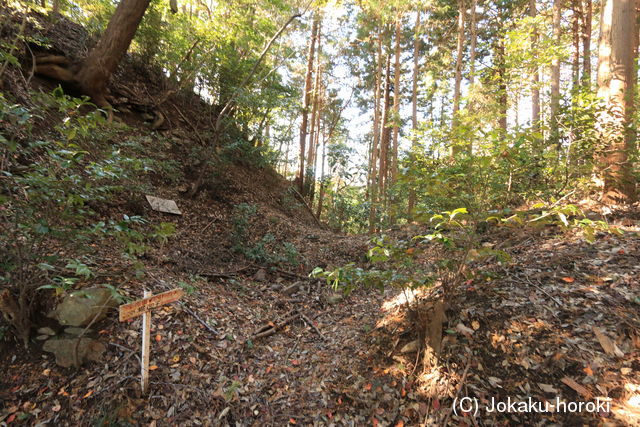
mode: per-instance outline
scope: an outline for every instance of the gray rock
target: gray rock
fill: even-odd
[[[56,333],[52,328],[48,327],[42,327],[37,330],[38,334],[43,335],[53,336],[57,334]]]
[[[254,276],[254,280],[260,282],[264,282],[266,279],[266,272],[264,269],[259,269],[255,274]]]
[[[49,317],[56,319],[60,324],[72,326],[87,326],[95,317],[95,322],[105,318],[108,309],[116,306],[118,304],[113,298],[110,290],[105,288],[91,288],[73,292],[64,298],[62,302],[49,314]]]
[[[81,335],[85,335],[90,333],[93,331],[90,329],[86,329],[85,333],[85,328],[77,327],[69,327],[64,329],[64,333],[77,336]]]
[[[56,358],[56,364],[62,367],[81,366],[86,360],[100,362],[102,355],[106,350],[105,345],[96,340],[89,338],[63,338],[61,339],[50,339],[45,342],[43,346],[43,350],[54,354]],[[77,361],[76,358],[76,347],[77,349]]]
[[[326,295],[325,300],[327,304],[331,305],[335,305],[343,301],[344,300],[344,296],[342,294],[338,293],[332,293],[328,295]]]

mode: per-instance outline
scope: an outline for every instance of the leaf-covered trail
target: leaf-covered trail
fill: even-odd
[[[360,288],[346,298],[332,292],[324,283],[299,279],[303,272],[264,268],[247,262],[213,264],[204,259],[186,261],[189,253],[208,253],[194,243],[209,219],[204,217],[179,236],[170,252],[179,250],[185,255],[180,259],[159,252],[152,257],[144,283],[126,282],[121,289],[135,299],[141,296],[142,285],[158,293],[181,283],[190,293],[179,303],[154,311],[151,362],[151,390],[149,396],[141,396],[139,386],[140,319],[123,324],[110,315],[93,334],[109,345],[103,362],[76,369],[57,368],[51,356],[34,349],[29,353],[6,352],[0,358],[10,375],[2,381],[5,421],[20,419],[71,426],[103,422],[163,425],[441,425],[445,423],[483,425],[562,423],[633,425],[640,418],[640,396],[640,322],[637,315],[640,241],[637,224],[628,228],[624,237],[604,236],[591,245],[576,236],[502,230],[486,237],[486,244],[500,243],[518,261],[504,266],[494,260],[476,264],[486,279],[469,281],[450,296],[442,331],[442,355],[437,369],[422,373],[422,335],[426,317],[413,315],[410,306],[427,315],[442,292],[438,286],[417,295],[390,289],[384,293]],[[477,418],[449,413],[455,396],[473,396],[486,404],[491,398],[584,401],[598,397],[611,403],[611,413],[547,414],[482,414]],[[367,241],[363,236],[348,238],[305,227],[290,237],[317,266],[324,257],[336,263],[360,260]],[[255,334],[270,327],[277,329],[274,334]],[[201,276],[185,276],[184,271],[198,272]],[[281,223],[283,235],[292,223]]]

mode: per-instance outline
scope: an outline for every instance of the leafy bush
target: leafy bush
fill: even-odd
[[[253,218],[257,213],[257,207],[251,204],[241,203],[235,207],[232,221],[233,227],[231,235],[232,245],[232,250],[237,253],[241,254],[253,262],[264,264],[285,264],[293,266],[299,265],[301,257],[295,245],[288,242],[279,243],[272,233],[266,233],[259,237],[251,234],[250,225]]]
[[[149,242],[165,242],[174,232],[173,225],[163,223],[148,231],[147,221],[140,217],[125,215],[122,220],[97,221],[96,207],[127,191],[135,190],[141,174],[149,170],[144,160],[128,156],[112,143],[115,136],[125,129],[120,125],[106,123],[103,113],[97,111],[81,114],[89,105],[86,99],[70,98],[58,88],[51,95],[39,94],[34,97],[42,114],[56,113],[61,119],[50,133],[34,137],[32,131],[40,119],[27,108],[12,104],[0,95],[0,119],[4,128],[0,140],[1,178],[0,183],[0,216],[3,226],[0,232],[0,285],[16,298],[21,320],[16,322],[21,337],[27,340],[30,314],[38,300],[35,294],[36,289],[54,289],[58,295],[95,277],[92,268],[95,246],[108,239],[118,242],[125,256],[139,275],[143,268],[137,258],[147,252]]]

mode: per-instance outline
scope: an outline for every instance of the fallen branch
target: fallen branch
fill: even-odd
[[[267,325],[258,330],[258,332],[253,335],[253,338],[256,339],[273,335],[285,326],[290,323],[294,320],[300,317],[300,313],[294,310],[294,314],[286,318],[278,324],[273,324]]]
[[[308,204],[302,195],[294,186],[290,187],[292,189],[309,212],[315,221],[320,227],[324,229],[324,227],[317,217],[315,215],[312,209]]]
[[[466,365],[463,374],[459,383],[457,389],[456,393],[454,397],[454,403],[456,400],[459,396],[466,379],[470,365],[471,359],[472,358],[468,356]],[[451,411],[447,413],[447,415],[444,421],[443,426],[446,426],[453,410],[452,408]]]
[[[550,294],[540,286],[532,282],[532,281],[525,277],[526,282],[533,286],[542,292],[546,295],[552,300],[560,307],[562,307],[563,306],[561,302]],[[522,278],[519,276],[515,276],[520,279]]]
[[[191,315],[208,330],[212,333],[217,336],[218,332],[210,326],[207,322],[202,319],[192,310],[188,308],[185,304],[181,302],[180,305],[182,309],[186,312]]]
[[[309,326],[321,337],[323,341],[326,341],[326,338],[322,333],[312,322],[307,316],[302,313],[298,311],[299,314],[303,321]]]

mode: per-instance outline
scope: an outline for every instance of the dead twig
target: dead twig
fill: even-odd
[[[194,311],[187,307],[184,303],[180,302],[179,304],[183,310],[192,316],[201,324],[208,330],[216,336],[218,335],[218,332],[214,329],[205,321],[198,316]]]
[[[470,365],[471,359],[471,357],[467,357],[467,362],[460,381],[457,388],[456,393],[454,397],[454,401],[456,401],[461,391],[466,379]],[[450,412],[449,411],[442,425],[444,426],[448,425],[448,421],[453,411],[453,407]]]
[[[526,282],[542,292],[546,295],[552,300],[560,307],[562,307],[563,306],[561,302],[541,287],[542,286],[537,285],[530,280],[526,277],[523,278]],[[519,276],[515,276],[519,279],[523,279]]]
[[[323,334],[313,323],[307,316],[302,313],[303,312],[298,311],[298,313],[304,322],[309,326],[320,336],[323,341],[326,341],[326,337]]]
[[[264,326],[251,336],[256,339],[273,335],[285,326],[290,323],[294,320],[300,318],[300,314],[297,310],[293,310],[286,314],[289,316],[277,324],[272,322],[269,324]]]

